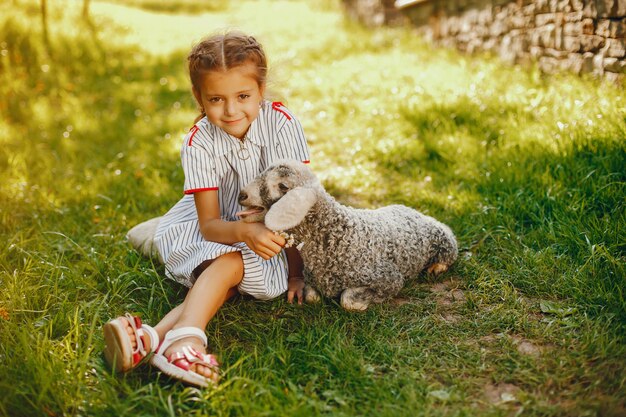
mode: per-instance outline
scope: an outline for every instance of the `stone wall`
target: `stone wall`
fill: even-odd
[[[466,52],[488,51],[496,53],[504,60],[512,63],[537,62],[542,70],[549,73],[566,70],[580,74],[590,73],[619,82],[624,80],[626,72],[626,0],[396,0],[392,8],[389,0],[344,0],[347,9],[354,11],[349,13],[367,24],[391,24],[399,22],[398,12],[407,17],[423,36],[439,44],[455,47]],[[378,19],[369,20],[363,17],[378,7]]]
[[[397,25],[401,24],[405,21],[405,17],[401,11],[401,8],[395,6],[396,0],[343,0],[344,8],[347,14],[352,18],[368,26]]]

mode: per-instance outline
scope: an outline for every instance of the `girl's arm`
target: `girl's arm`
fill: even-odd
[[[231,222],[222,220],[220,214],[218,196],[218,190],[208,190],[194,193],[194,199],[199,221],[199,225],[202,236],[207,240],[225,244],[232,244],[238,242],[245,242],[250,249],[266,260],[278,254],[282,249],[286,242],[284,238],[275,234],[260,223],[246,223],[240,220]]]

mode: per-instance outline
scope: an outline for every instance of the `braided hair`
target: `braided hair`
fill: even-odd
[[[211,71],[226,71],[232,68],[246,64],[251,62],[256,68],[256,76],[259,87],[265,85],[267,74],[267,59],[262,47],[255,38],[236,31],[232,31],[224,34],[219,34],[207,37],[194,46],[188,56],[188,63],[190,80],[195,91],[201,91],[202,76]],[[204,112],[201,108],[201,115],[197,120],[205,116]]]

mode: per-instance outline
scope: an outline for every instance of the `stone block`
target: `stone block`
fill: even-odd
[[[614,38],[622,38],[626,37],[626,17],[618,20],[611,20],[609,27],[609,37]]]
[[[476,10],[469,10],[463,13],[463,18],[468,24],[472,25],[472,26],[477,24],[478,22],[478,11]]]
[[[597,75],[602,75],[604,72],[604,62],[603,64],[604,59],[601,53],[596,55],[594,55],[593,60],[593,70],[592,72]]]
[[[599,50],[606,45],[606,39],[600,36],[594,35],[581,35],[580,38],[582,51],[587,52],[595,52]]]
[[[593,53],[589,52],[585,52],[582,56],[582,60],[581,73],[590,73],[593,71],[594,67],[593,61],[595,56]]]
[[[485,26],[491,25],[494,21],[493,20],[492,8],[489,6],[479,11],[478,18],[478,24]]]
[[[611,57],[612,58],[606,58],[603,60],[604,70],[607,71],[617,73],[626,73],[626,61]]]
[[[595,31],[594,23],[594,19],[586,18],[582,20],[582,34],[585,35],[593,35]]]
[[[507,34],[503,36],[501,42],[499,51],[499,55],[502,60],[508,63],[514,63],[517,51],[514,50],[513,45],[513,41],[511,36]]]
[[[542,56],[544,55],[544,48],[542,48],[538,46],[530,46],[529,51],[530,55],[532,58],[537,59]]]
[[[510,17],[509,20],[509,25],[513,28],[520,29],[525,28],[530,26],[530,23],[532,18],[528,16],[526,16],[521,13],[516,13]]]
[[[584,2],[581,0],[570,0],[570,4],[573,10],[576,11],[582,11],[584,7]]]
[[[623,81],[625,77],[623,74],[620,74],[612,72],[605,72],[603,76],[603,78],[609,82],[619,86],[622,85]]]
[[[555,28],[554,37],[554,46],[557,50],[562,48],[563,38],[563,27],[557,24]]]
[[[481,25],[477,25],[474,30],[475,33],[479,38],[484,39],[490,36],[489,28],[490,27]]]
[[[618,39],[608,38],[606,41],[608,45],[607,54],[608,57],[623,58],[626,56],[626,40],[622,38]]]
[[[490,26],[489,31],[490,35],[496,37],[500,36],[509,31],[509,27],[506,20],[497,20]]]
[[[595,0],[595,3],[597,11],[597,16],[607,18],[617,18],[626,16],[626,1],[622,0]]]
[[[472,33],[470,32],[465,32],[457,35],[455,39],[456,39],[457,42],[462,44],[464,45],[474,39],[474,37]]]
[[[570,53],[563,51],[559,49],[546,48],[544,51],[544,55],[547,56],[555,58],[561,60],[567,58]]]
[[[610,23],[610,19],[597,19],[596,23],[595,34],[599,36],[605,37],[609,37],[610,31],[609,32]]]
[[[522,13],[527,16],[534,16],[536,13],[536,6],[534,2],[533,3],[526,5],[522,8]]]
[[[564,36],[563,38],[562,45],[562,49],[569,52],[577,52],[581,50],[581,40],[579,36]]]
[[[577,22],[568,22],[564,24],[563,29],[563,35],[566,36],[578,36],[582,34],[583,34],[583,23],[584,22],[581,21]]]
[[[544,13],[542,14],[537,14],[535,17],[535,26],[538,27],[546,26],[547,24],[554,23],[556,20],[556,14],[554,13]]]
[[[556,28],[554,24],[550,24],[545,26],[539,30],[539,46],[550,48],[554,48],[556,45]]]
[[[543,56],[539,58],[538,64],[540,69],[544,72],[550,74],[557,72],[558,72],[559,68],[560,68],[559,61],[555,58]]]
[[[534,4],[535,4],[535,13],[548,13],[550,10],[549,4],[549,0],[536,0]]]
[[[422,3],[418,3],[416,6],[404,9],[404,12],[414,25],[420,27],[424,26],[428,24],[431,17],[435,12],[435,5],[431,2],[424,2]]]
[[[558,6],[559,0],[549,0],[549,8],[551,13],[555,13],[558,9]]]
[[[534,29],[530,30],[528,35],[530,43],[531,46],[535,46],[540,47],[541,45],[541,31],[537,29]]]
[[[503,10],[504,10],[509,14],[514,14],[520,11],[521,9],[520,5],[515,2],[512,2],[512,1],[503,6]]]
[[[548,4],[551,13],[562,12],[567,12],[572,11],[572,7],[569,4],[569,0],[548,0]]]
[[[563,12],[567,13],[573,11],[572,6],[571,8],[570,1],[568,0],[562,0],[557,2],[557,11],[559,12]]]
[[[575,22],[582,21],[583,19],[583,12],[581,11],[578,11],[574,12],[564,13],[564,21],[567,22]]]
[[[483,44],[481,40],[477,39],[474,39],[467,43],[466,51],[471,54],[483,50],[482,46]]]
[[[584,62],[583,58],[581,54],[574,53],[567,55],[567,68],[571,71],[579,75],[582,71],[583,62]]]
[[[472,31],[473,27],[473,26],[470,20],[463,18],[460,19],[459,32],[462,33],[466,33]]]
[[[583,8],[583,17],[595,19],[597,16],[597,11],[596,7],[595,2],[594,0],[587,0]]]
[[[491,37],[493,38],[488,38],[483,44],[483,50],[488,51],[492,52],[496,51],[499,45],[499,38],[497,38]]]

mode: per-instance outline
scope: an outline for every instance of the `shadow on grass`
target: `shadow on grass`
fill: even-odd
[[[416,179],[428,175],[437,180],[436,188],[456,187],[473,197],[455,207],[454,217],[446,219],[456,232],[463,245],[476,257],[463,274],[474,279],[487,269],[504,277],[529,296],[572,298],[585,305],[590,313],[614,315],[626,328],[626,300],[621,289],[626,287],[625,248],[622,226],[625,220],[623,197],[626,193],[626,149],[618,127],[615,135],[590,137],[580,130],[572,129],[569,139],[561,141],[557,147],[535,141],[525,143],[508,125],[507,120],[517,117],[533,121],[533,114],[519,115],[519,109],[475,104],[466,98],[447,105],[434,105],[421,111],[405,110],[404,116],[414,130],[413,140],[382,152],[375,152],[371,158],[377,165],[381,177],[400,179],[387,190],[386,199],[395,200],[407,195],[407,188],[416,187]],[[428,203],[432,211],[445,217],[450,215],[445,209],[446,201],[434,199]],[[402,201],[418,208],[421,200]]]

